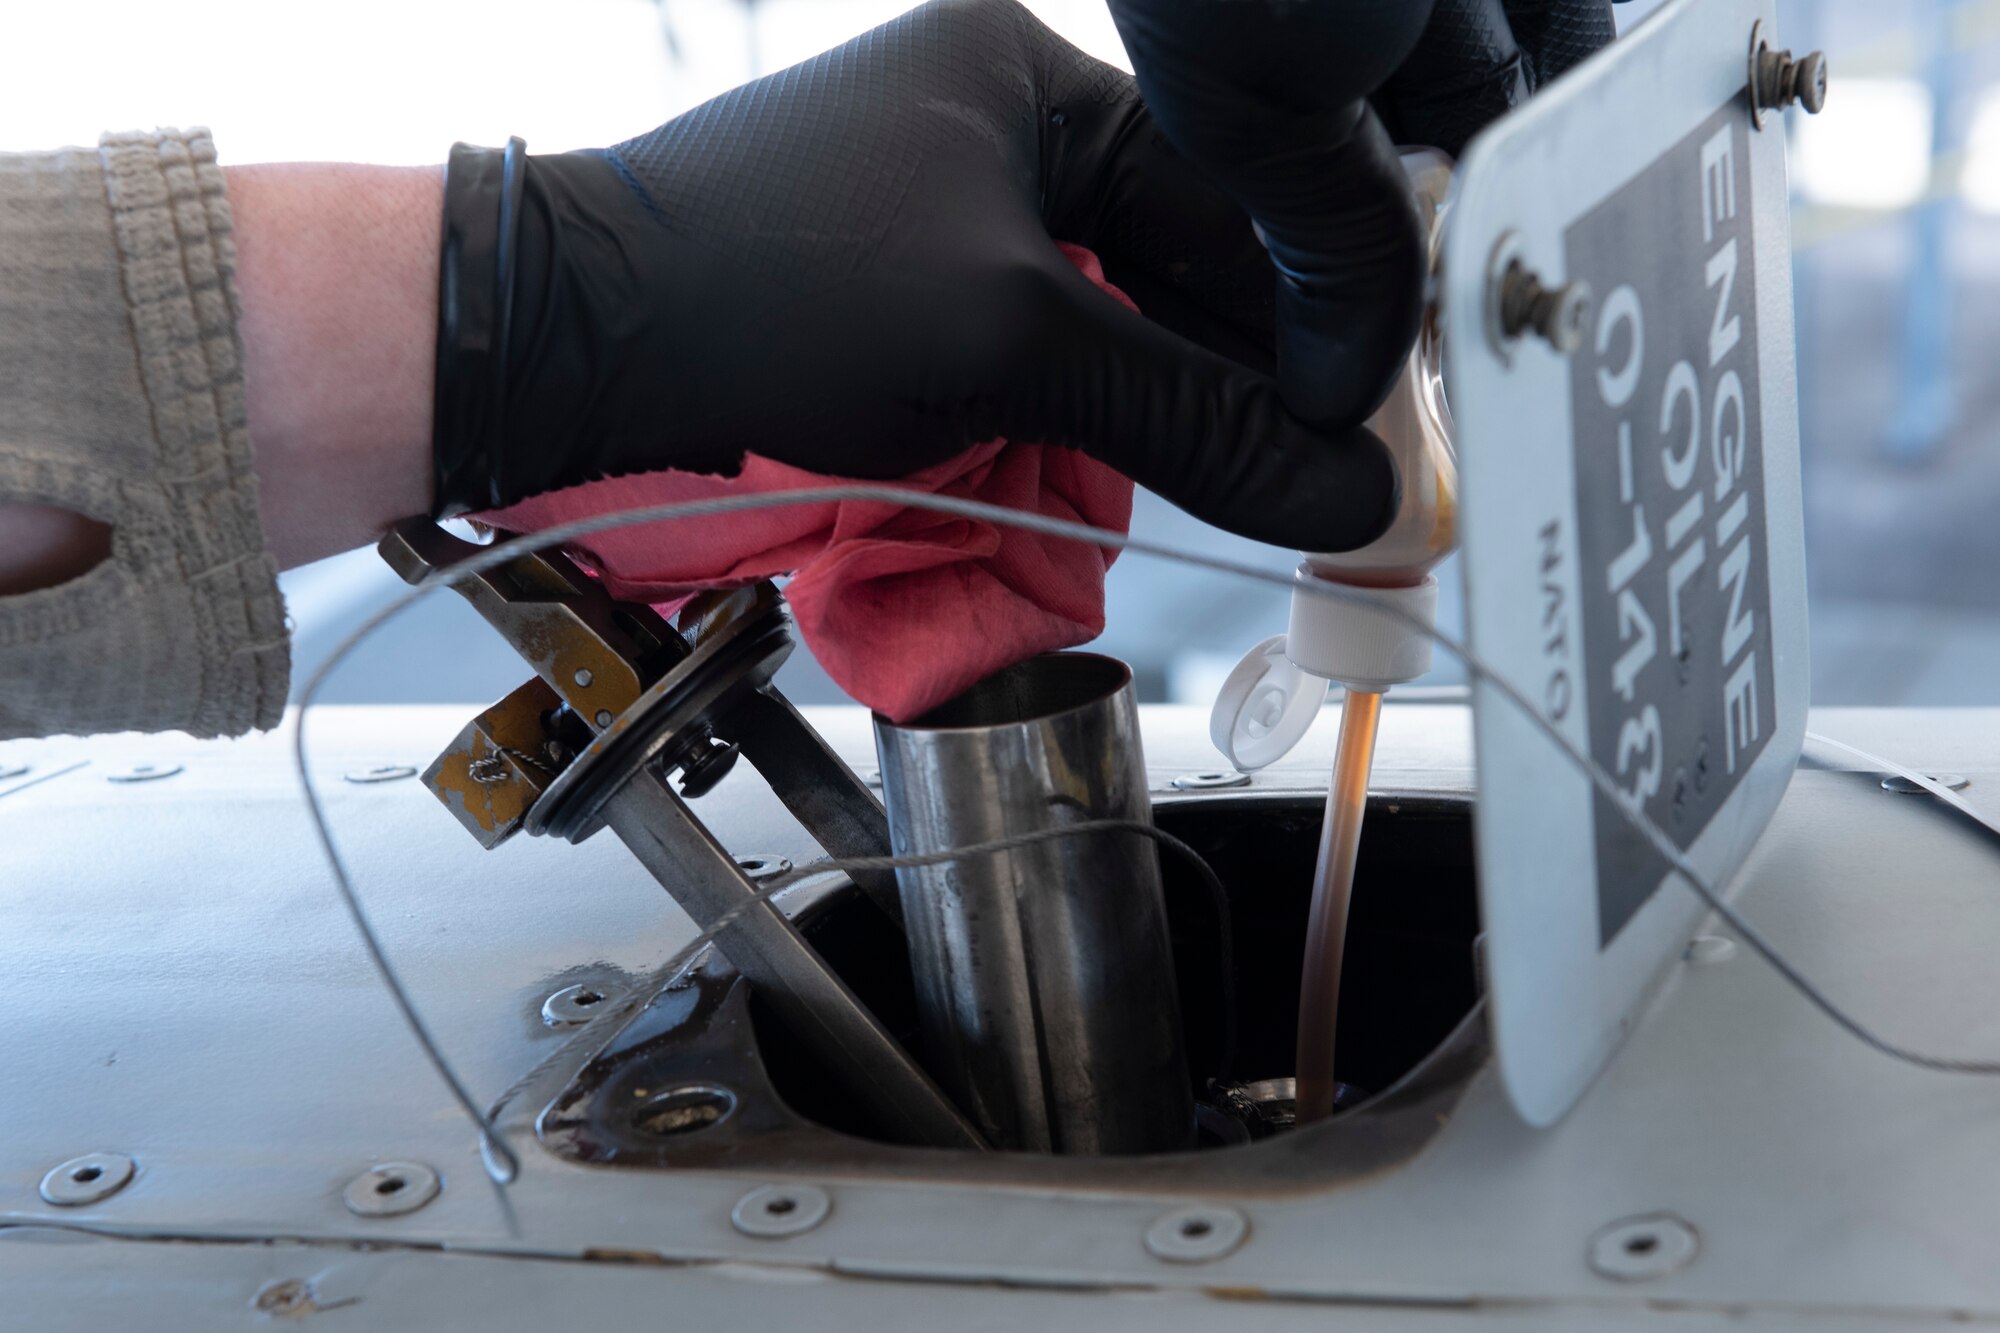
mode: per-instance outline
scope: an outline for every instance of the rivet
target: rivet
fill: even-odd
[[[1903,775],[1891,775],[1881,780],[1882,790],[1899,794],[1929,794],[1929,789]],[[1949,790],[1959,790],[1969,786],[1969,778],[1961,774],[1949,773],[1926,774],[1932,781]]]
[[[260,1289],[253,1300],[253,1308],[262,1313],[281,1316],[309,1313],[315,1306],[313,1290],[310,1282],[294,1278],[275,1281]]]
[[[608,710],[597,710],[594,719],[596,724],[600,729],[608,727],[613,720],[613,714]]]
[[[1683,959],[1692,964],[1713,964],[1727,961],[1735,956],[1738,948],[1734,942],[1724,937],[1715,935],[1701,935],[1690,940],[1683,952]]]
[[[595,679],[593,674],[588,668],[579,668],[573,674],[574,683],[579,687],[584,688],[590,687]]]
[[[831,1211],[831,1199],[825,1190],[809,1185],[770,1185],[753,1190],[741,1197],[731,1211],[731,1222],[738,1231],[748,1236],[775,1239],[804,1233],[820,1225]]]
[[[1220,1258],[1236,1250],[1243,1242],[1249,1231],[1249,1220],[1240,1210],[1225,1206],[1201,1205],[1176,1209],[1159,1216],[1148,1226],[1143,1237],[1145,1248],[1157,1258],[1174,1263],[1199,1263]]]
[[[361,770],[350,771],[342,775],[344,780],[350,783],[362,785],[389,782],[416,776],[418,771],[414,766],[389,764]]]
[[[1621,1282],[1645,1281],[1663,1276],[1690,1264],[1699,1253],[1699,1236],[1691,1225],[1671,1213],[1664,1212],[1623,1219],[1607,1225],[1592,1236],[1586,1249],[1589,1266],[1601,1276]]]
[[[752,854],[735,858],[737,866],[741,869],[745,876],[753,881],[760,881],[788,873],[793,867],[793,863],[787,858],[773,854]]]
[[[420,1163],[399,1161],[376,1164],[350,1181],[343,1191],[343,1200],[350,1211],[362,1217],[383,1217],[407,1214],[424,1206],[440,1193],[441,1183],[435,1171]]]
[[[1236,788],[1251,785],[1252,779],[1251,774],[1231,771],[1206,771],[1179,775],[1172,780],[1171,786],[1180,790],[1206,790]]]
[[[79,1206],[98,1202],[117,1193],[133,1178],[136,1166],[134,1159],[125,1153],[99,1153],[83,1155],[64,1162],[50,1170],[40,1182],[39,1192],[44,1201],[56,1206]]]
[[[147,782],[171,777],[183,772],[183,766],[177,763],[138,763],[120,771],[107,774],[107,780],[114,783],[127,784]]]
[[[604,989],[590,984],[575,984],[559,990],[546,999],[541,1010],[542,1022],[551,1027],[579,1026],[588,1022],[602,1011],[607,997]]]

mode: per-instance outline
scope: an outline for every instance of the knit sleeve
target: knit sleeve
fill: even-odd
[[[61,733],[182,730],[204,738],[275,726],[283,713],[290,653],[274,560],[264,548],[246,419],[230,211],[211,139],[196,130],[106,135],[96,149],[0,155],[0,499],[61,506],[111,526],[111,555],[91,571],[55,587],[0,599],[0,738]]]

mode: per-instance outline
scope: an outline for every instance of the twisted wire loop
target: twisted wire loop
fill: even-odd
[[[486,756],[468,763],[467,774],[473,781],[486,785],[493,785],[512,780],[512,774],[499,754]]]
[[[329,872],[368,955],[428,1062],[479,1133],[483,1160],[494,1181],[504,1186],[518,1174],[519,1159],[481,1112],[409,998],[355,890],[330,829],[307,759],[306,719],[324,682],[358,645],[416,601],[524,554],[620,527],[779,508],[798,504],[879,503],[922,509],[1104,548],[1128,551],[1336,601],[1364,603],[1430,638],[1463,664],[1472,680],[1490,687],[1604,796],[1618,816],[1671,865],[1680,881],[1821,1014],[1871,1050],[1922,1069],[1985,1076],[2000,1075],[2000,1060],[1947,1057],[1916,1050],[1883,1038],[1832,999],[1740,914],[1661,827],[1626,799],[1614,778],[1545,714],[1530,697],[1455,636],[1397,607],[1375,603],[1364,593],[1328,581],[1295,582],[1293,575],[1131,537],[1127,534],[957,497],[922,493],[891,484],[852,483],[665,504],[595,515],[498,542],[404,591],[356,626],[315,670],[301,694],[294,743],[295,769]],[[924,855],[933,859],[875,858],[823,863],[820,868],[890,869],[897,864],[931,864],[1006,847],[982,844]],[[738,914],[790,885],[782,879],[731,911]],[[533,1079],[546,1062],[508,1088],[497,1108]],[[615,1008],[579,1031],[578,1038],[618,1015]],[[727,914],[697,940],[704,946],[733,915]],[[1089,827],[1079,824],[1033,836],[1066,836]],[[1171,847],[1177,842],[1145,825],[1145,832]]]
[[[530,767],[551,778],[557,776],[557,771],[531,754],[516,748],[502,745],[493,747],[490,753],[468,763],[467,775],[474,781],[488,786],[513,781],[513,774],[506,761],[510,759],[519,764]]]

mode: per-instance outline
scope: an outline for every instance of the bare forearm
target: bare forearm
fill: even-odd
[[[249,424],[266,542],[284,568],[372,542],[395,519],[427,509],[431,500],[430,449],[442,170],[331,164],[295,164],[228,168],[227,190],[235,225]]]

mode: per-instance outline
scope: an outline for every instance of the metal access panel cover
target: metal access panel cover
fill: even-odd
[[[1676,0],[1479,139],[1463,160],[1445,242],[1447,384],[1458,429],[1469,640],[1718,884],[1730,880],[1773,814],[1800,753],[1808,698],[1807,641],[1783,115],[1753,116],[1749,87],[1753,27],[1776,49],[1774,5],[1757,0]],[[1533,1124],[1558,1120],[1610,1058],[1703,913],[1697,899],[1602,794],[1489,682],[1475,687],[1479,863],[1495,1041],[1512,1103]],[[1593,294],[1579,349],[1567,356],[1532,335],[1506,342],[1496,328],[1496,277],[1514,259],[1549,286],[1580,280]]]

